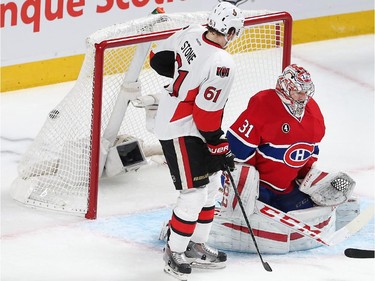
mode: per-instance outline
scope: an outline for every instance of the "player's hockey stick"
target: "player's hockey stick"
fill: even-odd
[[[374,258],[375,256],[375,251],[373,250],[368,250],[353,248],[346,248],[344,252],[345,256],[351,258]]]
[[[265,270],[271,273],[272,269],[268,263],[264,261],[261,254],[257,243],[251,226],[250,225],[249,220],[247,216],[244,208],[242,202],[241,198],[236,185],[230,171],[228,167],[226,167],[226,171],[228,175],[231,182],[232,187],[235,193],[235,195],[237,199],[247,226],[249,230],[249,234],[251,235],[253,242],[259,257]]]
[[[331,234],[325,233],[320,229],[314,226],[308,224],[289,214],[287,214],[281,211],[258,200],[256,200],[256,213],[262,216],[278,223],[291,229],[324,245],[329,246],[337,245],[338,244],[357,232],[364,226],[365,226],[374,215],[374,206],[370,205],[355,218],[345,226]]]

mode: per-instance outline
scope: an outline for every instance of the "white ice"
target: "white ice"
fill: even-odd
[[[73,82],[65,83],[5,93],[1,94],[1,280],[8,281],[49,281],[68,280],[91,281],[102,280],[163,281],[174,280],[163,272],[162,250],[163,244],[157,238],[162,222],[169,217],[169,209],[175,201],[177,194],[173,187],[166,167],[151,167],[135,173],[100,181],[98,220],[90,221],[81,217],[28,208],[17,203],[9,195],[10,184],[16,178],[18,161],[41,127],[47,114],[73,86]],[[366,35],[292,46],[292,61],[305,67],[310,71],[316,86],[315,98],[320,105],[326,121],[327,133],[320,147],[320,167],[329,171],[345,171],[358,182],[354,193],[366,204],[373,204],[375,183],[374,170],[374,35]],[[348,247],[374,249],[374,219],[366,227],[345,241],[335,247],[322,247],[308,251],[291,253],[284,255],[262,255],[274,271],[270,273],[264,270],[257,255],[230,252],[226,269],[214,271],[194,271],[188,279],[192,281],[247,280],[297,281],[302,280],[336,281],[375,280],[374,259],[357,260],[346,258],[342,251]]]

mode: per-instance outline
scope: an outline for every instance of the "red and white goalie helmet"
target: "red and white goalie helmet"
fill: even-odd
[[[302,116],[306,105],[315,92],[315,88],[310,76],[310,73],[302,67],[298,66],[295,64],[291,64],[285,68],[283,72],[279,77],[277,81],[276,87],[276,91],[282,99],[283,103],[287,105],[290,110],[292,114],[298,118]]]
[[[230,3],[226,2],[220,2],[211,12],[208,17],[208,26],[214,29],[220,33],[226,36],[231,28],[234,28],[236,36],[240,36],[242,32],[244,24],[244,17],[242,11],[237,7]]]

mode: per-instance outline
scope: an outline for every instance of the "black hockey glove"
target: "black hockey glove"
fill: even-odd
[[[208,148],[211,154],[214,157],[218,160],[220,167],[220,169],[224,171],[227,170],[228,167],[230,171],[233,171],[235,168],[234,160],[234,156],[230,150],[228,140],[222,137],[216,145],[209,144],[207,143]]]

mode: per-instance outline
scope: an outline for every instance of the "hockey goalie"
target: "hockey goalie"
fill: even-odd
[[[325,133],[324,119],[318,105],[312,97],[314,93],[314,86],[309,73],[302,67],[292,64],[286,68],[277,80],[276,88],[262,91],[251,97],[246,110],[242,112],[227,132],[230,147],[238,162],[236,171],[232,172],[233,179],[261,251],[265,253],[285,253],[290,251],[310,249],[319,246],[319,243],[294,231],[285,223],[269,220],[259,209],[264,206],[286,213],[321,230],[325,233],[330,233],[345,224],[345,220],[358,214],[359,205],[356,199],[351,197],[355,184],[354,180],[345,173],[339,172],[326,173],[317,168],[319,145]],[[227,174],[223,175],[223,196],[212,227],[210,243],[218,248],[246,252],[256,252],[236,197]]]

